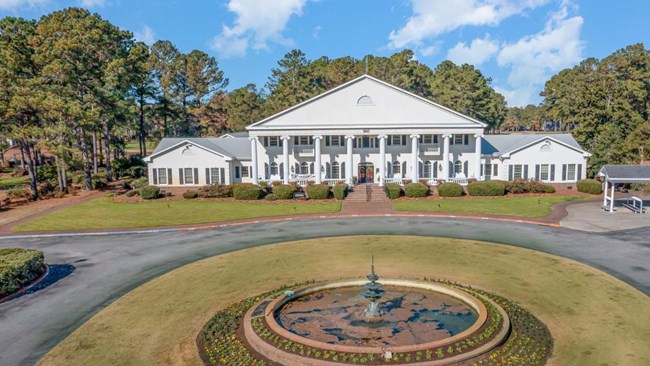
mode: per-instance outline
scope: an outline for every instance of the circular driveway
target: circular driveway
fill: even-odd
[[[372,234],[377,235],[420,235],[480,240],[515,245],[569,258],[600,269],[617,277],[645,293],[650,295],[650,227],[604,234],[579,232],[568,229],[483,220],[439,219],[394,216],[390,217],[377,217],[290,221],[253,224],[210,230],[120,235],[57,237],[0,240],[0,248],[11,247],[37,248],[44,251],[48,263],[60,266],[67,275],[44,289],[18,298],[0,305],[0,364],[14,365],[34,363],[61,340],[93,315],[130,290],[170,270],[203,258],[251,247],[281,242],[322,237]]]

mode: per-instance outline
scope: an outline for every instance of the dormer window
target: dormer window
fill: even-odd
[[[374,105],[374,101],[373,100],[370,96],[366,95],[360,97],[357,102],[357,106],[372,106]]]

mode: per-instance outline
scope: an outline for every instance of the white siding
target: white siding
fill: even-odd
[[[149,178],[150,184],[154,184],[153,173],[153,168],[158,169],[163,168],[172,170],[172,183],[167,186],[182,186],[184,187],[201,186],[206,184],[205,168],[224,168],[226,177],[230,177],[230,162],[223,157],[196,146],[185,144],[160,155],[154,157],[149,165]],[[179,168],[194,168],[198,169],[198,183],[190,185],[181,185],[179,177]],[[233,180],[227,179],[225,184],[231,184]]]

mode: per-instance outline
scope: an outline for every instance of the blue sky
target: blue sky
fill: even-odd
[[[0,16],[19,16],[27,18],[37,18],[52,11],[71,6],[87,7],[120,27],[133,31],[137,38],[148,43],[162,39],[171,40],[183,53],[199,48],[216,57],[230,81],[229,90],[252,82],[262,87],[279,59],[292,48],[301,48],[311,60],[324,55],[333,58],[350,55],[360,59],[366,54],[388,56],[405,48],[414,50],[419,61],[433,68],[444,59],[473,64],[493,80],[493,86],[505,96],[512,107],[541,101],[538,95],[547,79],[562,69],[572,66],[589,56],[601,58],[626,45],[650,40],[650,30],[644,19],[650,12],[650,1],[638,0],[607,1],[603,0],[357,0],[172,0],[0,0]]]

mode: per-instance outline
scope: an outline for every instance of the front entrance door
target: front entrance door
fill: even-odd
[[[358,184],[373,183],[374,181],[374,165],[371,163],[360,163],[358,167]]]

